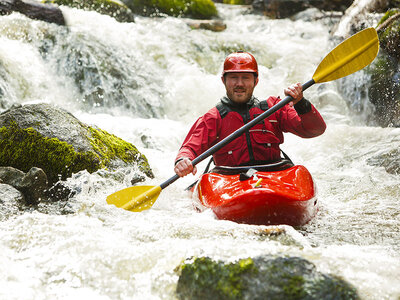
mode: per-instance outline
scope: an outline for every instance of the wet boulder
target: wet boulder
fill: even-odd
[[[21,171],[11,167],[0,167],[0,221],[5,220],[12,216],[24,213],[26,211],[31,211],[32,208],[43,213],[52,214],[69,214],[75,211],[69,204],[68,200],[77,193],[69,187],[63,182],[59,182],[53,186],[49,187],[45,173],[40,168],[32,168],[27,174]]]
[[[0,222],[5,220],[9,217],[13,215],[15,215],[19,213],[19,207],[24,201],[24,197],[22,193],[10,185],[4,183],[0,183]]]
[[[255,11],[261,11],[265,15],[271,18],[276,19],[288,18],[293,16],[298,13],[310,8],[316,8],[323,11],[343,11],[347,9],[351,4],[353,0],[336,0],[332,1],[308,0],[254,0],[252,6]]]
[[[328,294],[330,299],[359,299],[358,293],[352,285],[337,277],[324,274],[317,271],[315,265],[305,259],[297,257],[283,257],[262,256],[252,259],[243,259],[233,263],[219,262],[206,257],[194,259],[181,265],[179,269],[180,273],[177,288],[177,295],[179,299],[278,299],[327,299]]]
[[[63,5],[80,9],[86,10],[90,10],[95,11],[101,14],[108,15],[114,18],[120,22],[134,22],[134,15],[132,12],[125,4],[118,0],[43,0],[42,2],[46,3],[50,3],[59,5]]]
[[[18,12],[25,15],[30,18],[45,21],[50,23],[54,23],[60,25],[65,25],[65,20],[61,10],[57,7],[50,5],[38,3],[37,1],[21,0],[2,0],[0,3],[0,15],[9,14],[13,12]]]
[[[382,53],[380,54],[374,63],[369,69],[371,75],[368,90],[369,100],[374,106],[375,110],[373,118],[378,125],[385,127],[389,126],[392,127],[400,127],[400,68],[399,61],[392,57]]]
[[[380,45],[382,49],[391,57],[395,58],[398,61],[400,61],[400,8],[393,9],[389,9],[379,22],[377,29],[379,35]]]
[[[382,126],[387,126],[400,127],[400,9],[392,9],[387,12],[378,25],[378,33],[380,42],[381,50],[378,57],[369,69],[371,75],[370,84],[368,90],[370,102],[374,104],[376,110],[375,117],[378,124]]]
[[[3,183],[11,185],[19,191],[24,195],[24,200],[25,204],[33,204],[37,203],[43,199],[45,199],[45,192],[48,188],[48,182],[46,174],[39,168],[33,167],[26,173],[14,168],[10,167],[0,167],[0,178]]]
[[[278,19],[287,18],[307,9],[308,8],[307,3],[303,1],[289,0],[279,1],[281,0],[255,0],[252,5],[255,11],[261,11],[265,15],[273,19]]]
[[[152,172],[145,156],[140,153],[135,146],[101,129],[89,126],[81,122],[71,114],[65,110],[49,104],[31,104],[22,106],[16,106],[0,114],[0,166],[12,167],[27,173],[33,167],[41,168],[45,173],[51,185],[60,180],[64,180],[73,174],[83,170],[93,172],[103,168],[113,170],[122,167],[136,167],[149,177],[154,177]]]
[[[212,0],[178,0],[174,1],[170,0],[163,1],[151,0],[123,0],[126,5],[135,13],[140,15],[153,17],[156,16],[164,16],[166,15],[178,17],[187,17],[197,19],[211,19],[217,17],[218,13],[215,5]]]
[[[61,181],[52,186],[48,184],[47,176],[42,169],[34,167],[32,168],[26,173],[12,167],[0,167],[0,183],[6,184],[11,186],[23,195],[13,204],[21,211],[28,207],[35,206],[41,203],[48,203],[58,201],[67,201],[77,192],[73,190]]]
[[[397,6],[396,1],[390,0],[371,0],[367,1],[363,0],[354,0],[350,7],[348,7],[340,21],[332,30],[334,36],[342,38],[346,38],[367,27],[375,26],[376,20],[377,13],[384,13],[389,9]]]
[[[313,1],[309,1],[309,5],[313,7],[317,8],[323,11],[338,11],[343,12],[349,8],[351,6],[354,1],[352,0],[327,0],[323,1],[319,0],[311,0]]]
[[[225,30],[228,27],[225,23],[220,20],[199,20],[193,21],[195,20],[190,20],[186,22],[188,26],[192,29],[201,29],[208,30],[216,32],[220,32]]]
[[[400,8],[392,8],[398,6],[395,1],[388,0],[382,1],[378,0],[362,1],[356,0],[346,12],[337,26],[333,31],[333,35],[339,39],[343,39],[367,27],[373,26],[377,23],[376,29],[378,33],[380,45],[380,50],[376,59],[362,71],[339,80],[340,89],[345,99],[348,99],[349,105],[356,113],[364,114],[368,124],[381,126],[385,127],[389,126],[396,127],[400,127],[400,12]],[[375,12],[386,12],[383,17]],[[373,109],[370,108],[372,103]]]

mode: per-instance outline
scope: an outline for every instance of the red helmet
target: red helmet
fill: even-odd
[[[223,77],[226,73],[239,72],[248,72],[255,73],[256,78],[258,75],[258,66],[256,60],[253,56],[253,55],[247,52],[239,51],[238,51],[227,56],[224,62],[224,67],[222,75]]]

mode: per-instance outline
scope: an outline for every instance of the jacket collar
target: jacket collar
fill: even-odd
[[[233,108],[248,108],[252,107],[255,103],[256,99],[253,95],[248,102],[244,103],[237,103],[231,100],[229,97],[225,96],[221,98],[221,102],[224,104],[229,106]]]

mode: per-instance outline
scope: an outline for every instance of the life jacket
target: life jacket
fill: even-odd
[[[296,107],[284,106],[267,118],[255,125],[240,136],[213,154],[215,165],[232,166],[262,164],[273,163],[280,160],[280,150],[279,145],[284,141],[283,132],[289,132],[304,138],[312,138],[320,135],[326,130],[326,124],[316,108],[306,99],[300,106]],[[186,157],[192,160],[245,124],[279,102],[280,97],[270,97],[265,101],[260,101],[253,97],[247,103],[238,105],[225,96],[218,105],[211,109],[204,115],[197,119],[187,135],[176,157],[176,162]]]
[[[270,163],[280,160],[280,151],[279,144],[283,142],[283,135],[279,127],[278,121],[273,115],[255,125],[249,129],[242,135],[231,142],[213,154],[214,163],[217,165],[229,166],[246,165],[252,165]],[[225,97],[216,105],[221,118],[221,124],[216,143],[222,140],[233,132],[241,127],[261,114],[269,108],[267,100],[260,101],[253,97],[248,103],[241,105],[232,105],[232,101]]]

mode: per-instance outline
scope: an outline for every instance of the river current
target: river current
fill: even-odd
[[[312,139],[301,139],[288,134],[282,147],[295,163],[305,165],[317,183],[320,206],[317,216],[308,224],[300,228],[285,226],[255,226],[217,220],[210,211],[194,212],[189,195],[183,190],[197,178],[191,175],[164,189],[152,209],[138,213],[132,213],[106,204],[106,196],[128,186],[137,170],[125,169],[111,174],[103,171],[92,174],[81,172],[66,181],[77,193],[68,203],[71,214],[60,214],[55,206],[53,214],[34,210],[11,216],[0,223],[0,299],[174,299],[178,277],[174,270],[185,259],[194,256],[207,256],[217,259],[232,260],[266,254],[300,256],[315,263],[319,271],[337,275],[355,285],[363,299],[400,299],[400,220],[398,204],[400,196],[400,177],[388,174],[383,168],[367,165],[367,159],[400,146],[400,129],[365,126],[362,116],[348,109],[336,82],[314,85],[304,93],[320,111],[327,123],[327,130],[322,136]],[[144,183],[157,186],[173,175],[173,161],[182,141],[193,122],[215,104],[225,91],[219,76],[226,53],[240,49],[249,50],[256,56],[260,67],[260,81],[254,92],[257,97],[264,98],[270,95],[283,96],[283,89],[291,83],[308,81],[321,60],[336,45],[330,40],[329,27],[315,21],[270,20],[265,17],[246,14],[246,8],[218,5],[218,9],[228,28],[220,33],[202,30],[191,30],[183,19],[169,17],[156,19],[137,17],[135,23],[125,24],[100,14],[62,7],[68,23],[68,29],[27,18],[19,14],[0,16],[0,102],[2,111],[15,104],[48,102],[65,108],[85,123],[97,126],[134,144],[147,156],[156,178]],[[270,230],[283,231],[281,235],[268,235]],[[198,166],[200,173],[204,168],[204,162]]]

